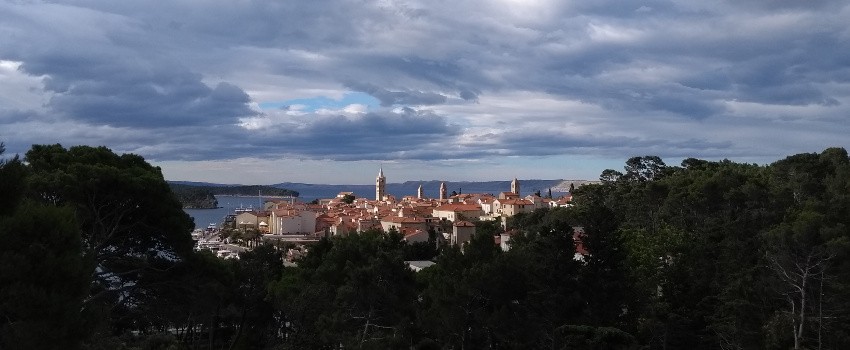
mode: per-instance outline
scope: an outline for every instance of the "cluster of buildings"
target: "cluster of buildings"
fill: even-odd
[[[257,229],[269,235],[285,236],[296,235],[311,237],[332,236],[377,229],[387,232],[394,229],[402,234],[407,242],[423,242],[429,240],[429,230],[440,234],[449,244],[461,244],[469,240],[475,233],[475,222],[501,219],[503,224],[506,218],[524,212],[531,212],[538,208],[570,206],[571,195],[556,199],[544,198],[534,194],[522,196],[519,181],[515,178],[510,185],[510,191],[502,192],[497,195],[489,194],[460,194],[448,196],[445,183],[441,184],[439,198],[426,198],[420,185],[416,196],[406,196],[399,198],[386,193],[386,178],[381,168],[376,179],[374,199],[358,197],[353,192],[341,192],[334,198],[321,200],[313,204],[282,200],[266,200],[261,210],[239,212],[230,222],[237,229]],[[508,237],[502,237],[500,243],[505,244]]]

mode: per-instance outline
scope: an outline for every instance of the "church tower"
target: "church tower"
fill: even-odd
[[[424,194],[423,190],[422,185],[419,185],[417,193],[417,197],[418,199],[422,199],[424,198]]]
[[[511,182],[511,192],[519,196],[520,194],[520,186],[519,182],[517,178],[514,178]]]
[[[440,187],[440,200],[444,200],[447,199],[447,192],[445,183],[443,182]]]
[[[376,179],[376,201],[381,201],[386,193],[386,179],[381,168],[378,175]]]

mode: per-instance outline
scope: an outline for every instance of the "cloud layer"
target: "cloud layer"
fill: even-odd
[[[786,1],[698,3],[690,1],[516,1],[333,1],[311,2],[177,0],[164,3],[97,1],[52,2],[0,0],[0,137],[10,153],[25,152],[32,143],[95,144],[142,155],[154,161],[224,161],[238,158],[400,162],[490,160],[509,167],[509,157],[544,159],[565,154],[618,161],[636,155],[654,154],[664,157],[727,158],[766,162],[793,153],[818,151],[831,146],[846,147],[850,126],[850,4],[844,1]],[[341,99],[357,92],[375,97],[376,105],[352,104],[343,108],[258,107],[289,101]]]

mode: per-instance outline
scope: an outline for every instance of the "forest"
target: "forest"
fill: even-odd
[[[218,208],[218,202],[213,191],[209,188],[198,186],[185,185],[169,183],[169,186],[171,190],[177,197],[184,209],[211,209]]]
[[[288,196],[297,197],[299,196],[299,192],[292,190],[270,186],[252,185],[242,185],[210,186],[203,186],[185,185],[171,184],[172,188],[186,186],[193,187],[197,189],[209,190],[211,192],[216,195],[245,196],[255,196],[259,195],[268,196]]]
[[[439,240],[408,245],[397,232],[366,231],[321,240],[294,266],[283,266],[279,247],[263,245],[234,260],[219,260],[210,254],[193,252],[189,233],[194,225],[158,170],[136,155],[117,155],[105,147],[36,145],[22,157],[6,156],[0,160],[0,312],[0,349],[641,349],[849,349],[850,343],[850,159],[844,148],[792,155],[765,165],[687,158],[678,165],[667,165],[657,156],[630,157],[621,171],[609,169],[600,174],[601,183],[575,188],[572,207],[539,210],[513,216],[505,222],[479,222],[476,235],[463,247],[441,245]],[[505,229],[515,231],[508,251],[502,251],[493,238]],[[433,260],[437,264],[415,273],[406,265],[407,260]],[[581,227],[580,243],[588,253],[577,257],[573,233]]]

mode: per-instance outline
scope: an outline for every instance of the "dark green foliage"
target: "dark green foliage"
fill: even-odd
[[[645,321],[635,324],[643,342],[654,348],[712,348],[718,344],[731,348],[798,348],[807,347],[842,348],[848,338],[823,336],[841,329],[827,321],[847,319],[839,316],[842,302],[829,295],[845,285],[835,247],[842,246],[847,239],[847,185],[848,157],[844,149],[829,149],[820,154],[798,154],[764,167],[727,161],[713,162],[687,158],[680,167],[659,167],[660,160],[637,157],[627,162],[626,175],[618,176],[613,170],[603,173],[603,185],[582,187],[576,197],[577,209],[598,207],[590,210],[616,220],[626,256],[635,299],[642,301],[629,310]],[[807,278],[785,278],[791,267],[803,269]]]
[[[500,220],[493,220],[491,221],[478,221],[474,223],[476,227],[476,233],[485,234],[494,237],[500,233],[504,231],[502,228]]]
[[[170,271],[191,253],[192,243],[189,232],[194,225],[170,190],[159,169],[151,166],[137,155],[117,155],[108,149],[82,146],[65,149],[59,145],[36,145],[26,154],[27,170],[24,202],[32,202],[32,207],[65,208],[76,224],[71,237],[77,244],[66,246],[68,253],[87,262],[84,267],[88,289],[76,307],[77,317],[86,323],[87,329],[95,329],[107,319],[115,332],[123,328],[122,324],[138,324],[133,320],[144,319],[164,297]],[[43,261],[34,260],[33,269],[52,269]],[[51,217],[37,220],[49,223],[57,219],[57,215],[46,215]],[[78,332],[83,338],[87,332]]]
[[[438,251],[436,247],[436,242],[432,240],[433,241],[408,243],[404,248],[404,261],[425,261],[434,259],[437,255]]]
[[[25,179],[27,175],[27,169],[16,155],[10,159],[2,158],[5,150],[3,143],[0,141],[0,215],[4,215],[13,211],[15,207],[19,204],[25,190]]]
[[[797,154],[766,166],[688,158],[674,167],[653,156],[630,158],[622,171],[605,170],[600,183],[571,190],[574,206],[518,214],[505,223],[513,232],[507,252],[493,242],[503,231],[501,222],[478,222],[476,235],[465,246],[443,246],[436,231],[426,243],[405,244],[397,231],[352,233],[312,244],[296,267],[283,267],[278,249],[263,245],[235,260],[222,261],[207,253],[192,253],[187,235],[192,226],[158,170],[136,155],[114,155],[108,148],[36,146],[27,155],[27,164],[14,158],[0,162],[0,292],[0,348],[170,349],[670,349],[850,349],[850,169],[850,159],[843,148],[830,148],[819,154]],[[436,264],[415,274],[403,261],[434,259]],[[449,230],[452,223],[444,220],[435,226]],[[578,244],[588,253],[577,255]]]
[[[80,254],[82,244],[73,212],[70,208],[46,206],[32,203],[23,203],[9,216],[0,216],[0,302],[0,349],[76,349],[88,333],[81,312],[90,282],[91,261]]]
[[[232,263],[230,267],[234,273],[235,283],[231,288],[231,302],[228,308],[235,331],[230,342],[242,349],[258,349],[267,348],[276,343],[277,334],[276,315],[268,293],[268,287],[271,283],[280,279],[283,273],[282,258],[281,254],[272,245],[262,245],[251,251],[240,254],[240,259]]]
[[[324,240],[311,248],[307,258],[299,262],[299,266],[286,273],[284,278],[271,286],[278,307],[287,318],[288,323],[283,330],[286,338],[282,348],[314,348],[335,347],[340,344],[346,348],[362,348],[379,349],[404,347],[411,345],[411,326],[415,316],[416,291],[413,273],[403,261],[404,243],[398,234],[384,234],[378,231],[368,231]]]
[[[25,200],[27,170],[15,156],[12,160],[0,160],[0,240],[0,324],[0,349],[77,349],[87,334],[87,328],[81,311],[84,299],[88,294],[92,262],[81,254],[82,242],[72,208],[43,205]],[[0,156],[4,150],[0,143]]]
[[[437,264],[419,273],[420,280],[428,286],[423,290],[421,302],[422,312],[419,321],[426,337],[434,340],[445,348],[465,348],[510,347],[530,343],[534,334],[526,331],[522,324],[525,308],[519,301],[526,299],[521,267],[516,260],[509,260],[496,249],[491,236],[476,235],[462,254],[458,247],[449,247],[438,257]]]

